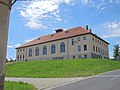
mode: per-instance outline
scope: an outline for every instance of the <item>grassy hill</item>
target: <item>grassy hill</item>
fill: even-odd
[[[38,77],[46,78],[50,77],[48,78],[57,77],[81,77],[94,75],[108,71],[118,69],[120,69],[120,63],[119,61],[115,61],[104,59],[75,59],[73,60],[38,60],[26,62],[18,62],[14,64],[10,64],[6,65],[6,76],[9,77],[35,77],[33,78]]]

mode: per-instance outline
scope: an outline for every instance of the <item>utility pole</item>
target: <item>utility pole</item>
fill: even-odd
[[[5,69],[6,55],[7,46],[8,34],[9,21],[10,11],[12,3],[12,0],[0,0],[0,90],[4,90],[4,83],[5,73]]]

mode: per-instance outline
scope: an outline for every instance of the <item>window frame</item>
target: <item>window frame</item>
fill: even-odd
[[[35,56],[39,56],[39,51],[40,53],[39,47],[36,47],[35,52]]]
[[[87,44],[85,44],[84,47],[84,51],[87,51]]]
[[[60,46],[60,50],[61,54],[63,52],[65,52],[65,43],[63,42],[61,42]]]
[[[83,40],[86,40],[87,38],[87,36],[83,36]]]
[[[43,55],[47,55],[47,46],[45,44],[43,47]]]
[[[74,45],[75,42],[73,37],[71,40],[71,45]]]
[[[81,45],[78,45],[78,52],[82,51],[81,50]]]
[[[52,44],[51,47],[51,54],[55,54],[56,52],[56,48],[55,44]]]
[[[32,57],[32,48],[29,48],[29,57]]]

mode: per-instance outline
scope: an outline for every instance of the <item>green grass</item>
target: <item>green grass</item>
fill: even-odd
[[[34,86],[26,83],[19,82],[15,82],[5,81],[4,86],[5,84],[5,89],[3,90],[38,90],[34,87],[32,87]]]
[[[72,60],[41,60],[25,62],[19,62],[14,64],[10,64],[6,65],[6,76],[9,77],[32,77],[37,78],[35,77],[44,78],[50,78],[55,77],[53,78],[60,77],[82,77],[94,75],[108,71],[118,69],[120,69],[120,62],[118,61],[109,60],[105,59],[76,59]]]

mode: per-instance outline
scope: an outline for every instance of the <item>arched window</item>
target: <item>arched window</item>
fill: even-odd
[[[52,54],[56,52],[55,48],[55,44],[52,44],[51,47],[51,52]]]
[[[18,61],[19,59],[19,54],[17,57]]]
[[[43,55],[46,55],[47,53],[47,47],[45,45],[43,48]]]
[[[74,41],[75,43],[74,39],[75,38],[71,39],[72,46],[73,44],[74,46]]]
[[[23,60],[24,58],[24,53],[23,55]]]
[[[95,46],[93,44],[93,51],[95,51]]]
[[[63,41],[60,45],[60,52],[65,52],[65,43]]]
[[[32,55],[32,49],[30,47],[29,52],[29,57],[33,56]]]
[[[20,62],[22,57],[20,54]]]
[[[36,47],[35,52],[35,56],[39,56],[39,49],[40,48]]]
[[[81,51],[81,45],[78,45],[78,52]]]

